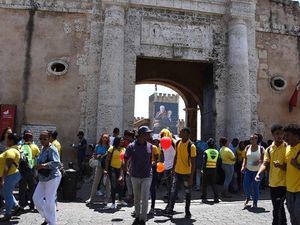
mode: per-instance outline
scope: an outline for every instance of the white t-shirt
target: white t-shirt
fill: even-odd
[[[251,146],[247,148],[246,156],[247,158],[247,163],[246,168],[251,171],[258,171],[260,167],[261,163],[259,163],[259,160],[261,160],[261,146],[258,146],[258,149],[255,151],[251,151]]]
[[[167,170],[172,169],[174,161],[175,154],[176,152],[173,146],[171,145],[172,146],[165,150],[164,151],[164,160],[165,170]]]
[[[113,146],[113,144],[115,137],[113,136],[111,136],[109,137],[110,143],[109,142],[110,146]]]

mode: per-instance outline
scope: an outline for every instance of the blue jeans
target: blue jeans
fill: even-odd
[[[232,180],[234,172],[234,165],[224,164],[222,164],[222,169],[224,170],[225,176],[224,187],[224,191],[227,192],[228,190],[228,188]]]
[[[12,208],[18,205],[18,204],[14,196],[13,195],[13,191],[17,183],[20,181],[21,177],[20,173],[18,171],[17,173],[10,175],[7,176],[4,181],[3,192],[3,196],[5,200],[6,215],[8,216],[11,215]]]
[[[244,191],[247,198],[248,199],[250,200],[252,196],[252,199],[254,204],[257,204],[259,196],[259,189],[260,181],[255,181],[255,176],[256,178],[257,171],[251,171],[247,169],[246,169],[244,173],[244,179],[243,181]]]

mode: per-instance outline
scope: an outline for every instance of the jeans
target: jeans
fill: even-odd
[[[110,167],[109,171],[109,175],[111,187],[111,193],[112,203],[115,204],[115,196],[117,192],[120,201],[122,197],[122,189],[118,180],[118,179],[120,176],[120,169],[118,169]]]
[[[23,175],[19,183],[19,202],[20,206],[24,208],[25,207],[28,205],[28,201],[30,201],[30,207],[34,207],[33,201],[32,198],[35,188],[35,183],[34,172],[32,169],[32,171]]]
[[[167,205],[167,209],[173,211],[175,204],[179,188],[183,184],[185,191],[185,198],[186,202],[185,207],[185,211],[186,213],[190,211],[191,195],[191,188],[192,188],[188,183],[190,175],[186,175],[175,173],[173,176],[172,183],[171,194],[168,206]]]
[[[172,179],[172,169],[168,169],[170,170],[165,170],[164,173],[164,178],[166,179],[167,193],[168,198],[169,198],[171,194],[169,193],[171,193]]]
[[[151,195],[151,208],[153,209],[155,208],[156,194],[156,188],[158,177],[158,175],[156,169],[156,165],[154,166],[152,166],[153,175],[150,189]]]
[[[286,197],[286,187],[270,187],[270,191],[273,208],[273,220],[272,225],[286,225],[287,223],[287,221],[285,211],[284,204]]]
[[[4,181],[3,192],[3,196],[5,201],[6,215],[9,216],[11,215],[12,208],[18,205],[18,204],[14,196],[13,195],[13,191],[17,183],[20,181],[21,177],[20,173],[18,172],[7,176]]]
[[[225,192],[227,192],[230,184],[232,180],[234,172],[234,165],[224,164],[222,164],[222,168],[224,171],[225,175],[225,179],[223,187]]]
[[[257,204],[259,196],[259,191],[260,181],[255,181],[255,176],[256,178],[257,171],[251,171],[247,169],[246,169],[244,173],[244,177],[243,184],[245,194],[247,198],[248,199],[250,200],[252,196],[252,199],[254,204]]]
[[[291,192],[287,192],[286,198],[287,200],[287,207],[290,214],[290,220],[292,225],[300,225],[300,192],[294,192],[296,193]]]
[[[208,168],[203,170],[203,185],[202,194],[202,198],[204,201],[207,197],[207,188],[209,184],[212,188],[214,195],[214,199],[217,200],[219,199],[218,195],[216,182],[217,178],[217,169],[212,168]]]
[[[128,196],[132,197],[133,195],[133,190],[131,178],[131,175],[127,174],[126,175],[126,184]]]
[[[202,177],[201,173],[201,169],[197,169],[196,172],[196,187],[200,188],[201,186],[201,175]]]
[[[93,201],[96,195],[97,190],[100,182],[103,175],[103,169],[100,164],[100,166],[95,167],[94,177],[92,186],[90,198],[92,202]],[[106,191],[106,201],[108,201],[110,196],[110,182],[107,181],[105,185]]]
[[[141,220],[146,221],[147,217],[148,207],[148,200],[150,189],[150,188],[152,177],[142,178],[131,177],[133,189],[134,196],[135,216],[137,219]]]
[[[40,181],[37,186],[33,196],[33,200],[36,207],[36,208],[40,214],[49,224],[50,225],[55,225],[56,223],[56,196],[58,187],[60,183],[61,177],[62,176],[58,176],[53,179],[49,180],[50,181],[42,182]]]

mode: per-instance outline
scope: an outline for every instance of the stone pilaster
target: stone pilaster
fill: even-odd
[[[251,129],[251,108],[250,99],[249,76],[248,44],[247,33],[247,25],[244,19],[237,17],[231,17],[228,24],[228,67],[227,90],[227,121],[226,128],[228,137],[231,138],[237,137],[241,139],[245,139],[249,137]]]
[[[198,108],[187,108],[185,109],[186,113],[186,119],[187,123],[186,121],[187,127],[189,127],[191,130],[191,140],[197,140],[197,116]]]
[[[102,33],[103,25],[101,21],[101,5],[95,0],[94,0],[93,5],[93,12],[91,16],[90,33],[89,47],[88,58],[88,63],[87,74],[85,77],[85,82],[86,96],[84,100],[85,102],[85,112],[82,117],[81,127],[85,132],[88,142],[93,143],[99,138],[96,136],[97,130],[96,123],[97,125],[97,114],[98,94],[98,90],[99,86],[98,83],[100,71],[100,63],[102,43]]]
[[[104,29],[103,38],[102,51],[101,66],[99,82],[98,108],[97,123],[97,132],[98,136],[104,131],[111,133],[114,127],[119,127],[122,131],[123,125],[123,97],[124,75],[124,31],[125,21],[124,16],[125,12],[123,7],[114,5],[108,5],[105,9]]]

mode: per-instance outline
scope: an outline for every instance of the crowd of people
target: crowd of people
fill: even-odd
[[[104,195],[103,202],[110,209],[116,209],[118,204],[120,207],[134,204],[133,225],[141,225],[146,224],[148,214],[155,214],[156,191],[158,186],[164,184],[166,205],[163,211],[164,215],[172,217],[179,190],[183,185],[185,196],[185,218],[191,218],[190,206],[192,195],[192,190],[201,191],[202,202],[206,203],[208,198],[207,190],[210,185],[214,196],[213,200],[216,204],[232,197],[231,193],[244,192],[245,199],[243,207],[248,207],[251,200],[254,211],[258,206],[260,190],[263,183],[270,188],[270,195],[273,207],[273,225],[287,225],[287,219],[284,205],[286,201],[292,225],[300,225],[300,126],[295,124],[291,124],[285,127],[276,124],[270,129],[274,139],[264,143],[262,135],[254,133],[246,140],[240,141],[237,137],[230,141],[225,137],[220,138],[218,143],[212,137],[205,141],[192,141],[190,135],[190,129],[186,127],[181,130],[177,140],[168,129],[162,129],[158,137],[150,135],[153,131],[146,126],[142,126],[136,131],[125,131],[124,135],[120,135],[120,129],[114,128],[112,136],[105,132],[101,135],[96,145],[89,145],[81,130],[77,135],[80,142],[71,146],[77,151],[78,177],[83,177],[86,172],[86,159],[93,172],[90,196],[86,203],[90,205],[96,202],[96,195]],[[56,225],[56,194],[62,176],[61,151],[61,147],[57,139],[57,132],[44,131],[40,135],[41,151],[33,142],[33,136],[31,131],[24,131],[22,140],[8,128],[4,132],[1,140],[0,171],[2,195],[4,199],[0,199],[0,204],[5,205],[5,215],[0,220],[5,222],[28,206],[31,210],[36,209],[44,219],[43,224]],[[19,182],[19,204],[14,197],[13,190]],[[222,185],[220,193],[217,184]],[[150,211],[148,200],[151,196]]]

